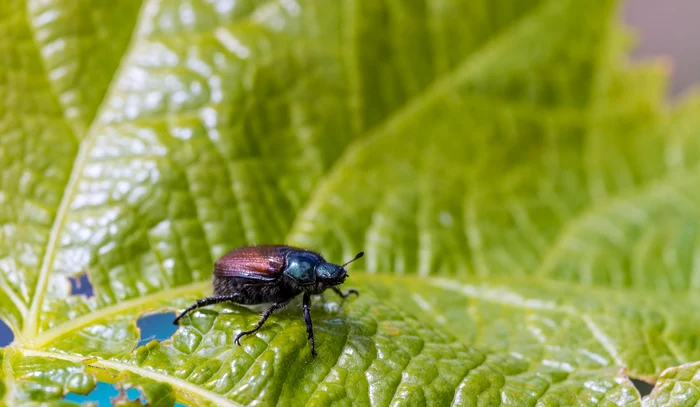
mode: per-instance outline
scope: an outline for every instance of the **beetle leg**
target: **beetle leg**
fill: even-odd
[[[303,297],[303,306],[304,318],[308,335],[308,339],[310,339],[311,343],[311,350],[312,356],[316,356],[315,347],[315,341],[313,331],[313,327],[310,313],[311,301],[311,297],[309,293],[305,293]]]
[[[351,289],[347,291],[344,294],[341,290],[336,287],[331,287],[334,292],[344,299],[351,295],[352,294],[359,296],[359,292],[357,290]]]
[[[237,345],[241,346],[239,341],[241,337],[252,334],[259,330],[263,325],[270,315],[277,309],[285,307],[291,300],[291,298],[281,302],[275,303],[271,306],[263,313],[262,317],[259,321],[254,329],[247,331],[242,331],[235,337],[234,341]]]
[[[187,314],[192,311],[198,308],[223,302],[233,301],[240,295],[236,294],[231,295],[225,295],[219,296],[209,297],[202,299],[197,300],[196,303],[184,310],[173,322],[174,325],[178,325],[178,321]]]

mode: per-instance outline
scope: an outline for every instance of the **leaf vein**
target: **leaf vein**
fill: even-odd
[[[495,44],[505,41],[534,22],[551,7],[559,3],[556,1],[550,0],[544,2],[487,41],[479,48],[465,56],[455,69],[436,79],[413,98],[393,111],[382,121],[367,131],[364,137],[358,138],[356,142],[348,146],[340,157],[333,164],[324,177],[320,179],[313,191],[299,210],[287,235],[287,240],[294,240],[290,238],[296,230],[301,230],[302,220],[312,216],[317,212],[315,205],[320,201],[317,197],[325,195],[330,185],[330,180],[335,178],[334,174],[342,169],[345,163],[353,161],[358,154],[362,151],[364,146],[369,145],[383,134],[399,127],[407,120],[442,97],[454,93],[455,84],[470,76],[474,70],[483,64],[482,60],[488,60],[488,53]]]
[[[7,293],[7,294],[18,309],[21,314],[24,315],[26,314],[27,310],[26,304],[22,301],[14,290],[10,287],[8,283],[4,277],[4,274],[0,274],[0,288]]]
[[[603,347],[614,360],[618,367],[624,367],[626,364],[619,354],[613,342],[593,320],[588,314],[582,314],[581,318],[586,326],[593,336]],[[575,312],[569,310],[569,314],[575,315]]]
[[[146,304],[153,303],[163,300],[173,299],[187,294],[201,292],[209,288],[211,283],[207,281],[194,283],[167,290],[162,290],[149,295],[126,301],[121,302],[81,316],[61,325],[43,332],[33,342],[35,348],[40,348],[55,340],[61,336],[70,332],[92,324],[104,318],[115,315],[121,314],[132,309],[139,310],[143,310]]]
[[[584,225],[586,220],[592,217],[597,213],[603,212],[627,201],[634,201],[643,196],[648,195],[656,195],[665,200],[669,200],[668,187],[672,180],[685,179],[696,179],[700,173],[700,163],[694,167],[682,173],[667,173],[660,177],[636,188],[626,193],[604,199],[594,204],[589,205],[586,209],[578,213],[575,218],[569,221],[566,227],[562,228],[547,251],[541,256],[541,260],[534,274],[534,275],[542,277],[555,266],[555,263],[559,257],[565,253],[565,243],[568,237],[574,235]]]
[[[67,217],[73,197],[83,169],[88,160],[89,152],[96,141],[98,134],[95,130],[96,122],[94,118],[86,132],[87,136],[80,142],[78,153],[71,169],[70,176],[63,194],[50,231],[46,249],[41,265],[31,304],[24,320],[23,335],[27,338],[34,338],[39,332],[38,322],[40,310],[48,283],[51,267],[55,258],[60,235]],[[104,101],[115,84],[113,80],[100,102],[94,117],[99,117],[102,110],[106,108]],[[128,55],[136,37],[132,35],[129,44],[124,51],[124,55]],[[144,8],[143,4],[137,15],[137,23],[133,29],[136,30],[142,17]],[[115,71],[113,78],[121,71],[122,64]]]
[[[86,363],[93,366],[116,370],[120,372],[125,371],[129,371],[142,377],[146,377],[173,386],[174,390],[199,396],[214,403],[214,405],[225,407],[240,407],[242,405],[213,392],[178,378],[156,371],[136,366],[123,362],[105,359],[93,358],[97,361]],[[31,356],[42,357],[59,359],[75,363],[85,364],[87,360],[83,357],[66,354],[44,351],[26,350],[24,355]]]
[[[471,290],[466,286],[462,286],[461,289],[455,288],[453,283],[448,280],[442,279],[435,279],[429,283],[440,288],[456,292],[469,298],[475,298],[483,301],[507,305],[513,307],[526,309],[553,310],[563,312],[572,317],[576,318],[580,317],[593,336],[609,354],[618,366],[623,367],[625,363],[619,354],[613,342],[593,320],[590,315],[586,314],[579,315],[577,311],[571,307],[567,306],[558,306],[554,303],[537,300],[529,300],[524,298],[508,296],[510,299],[506,299],[502,292],[494,292],[490,295],[486,295],[475,290]]]

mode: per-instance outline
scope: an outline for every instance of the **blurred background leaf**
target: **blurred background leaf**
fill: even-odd
[[[628,34],[618,26],[615,4],[582,1],[300,2],[125,1],[115,5],[94,1],[12,2],[0,4],[0,29],[12,40],[1,42],[0,89],[0,203],[0,317],[11,327],[16,341],[1,351],[0,396],[6,405],[58,401],[68,393],[87,394],[101,381],[135,389],[152,405],[342,404],[475,405],[489,404],[630,405],[683,402],[693,386],[668,391],[668,378],[690,374],[681,364],[699,361],[695,290],[700,284],[697,250],[700,191],[699,99],[692,95],[671,110],[664,104],[665,80],[660,64],[627,64]],[[283,242],[316,249],[336,263],[363,249],[368,254],[350,280],[364,295],[344,303],[330,298],[317,302],[314,313],[320,357],[310,357],[298,306],[291,306],[238,348],[231,338],[259,317],[237,305],[198,311],[167,341],[145,341],[136,322],[143,314],[183,308],[208,292],[212,262],[233,246]],[[664,385],[643,401],[627,375],[652,382],[661,375]],[[90,285],[91,295],[76,295],[76,280]]]

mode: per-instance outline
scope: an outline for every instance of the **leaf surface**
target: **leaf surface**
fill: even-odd
[[[0,351],[0,398],[6,406],[60,401],[67,392],[88,393],[98,380],[139,389],[151,405],[172,405],[175,400],[192,405],[304,404],[419,405],[630,405],[678,403],[693,390],[689,364],[699,360],[695,291],[700,283],[697,264],[699,100],[692,97],[671,111],[663,104],[663,74],[657,65],[625,66],[628,37],[617,25],[614,4],[581,1],[303,2],[237,2],[125,1],[114,7],[103,2],[83,0],[76,3],[16,1],[0,5],[0,29],[13,40],[0,43],[0,161],[0,316],[13,330],[16,342]],[[263,330],[236,347],[231,340],[260,316],[238,305],[195,311],[171,339],[138,347],[140,315],[166,310],[181,310],[209,293],[212,263],[232,247],[285,242],[315,249],[335,263],[366,250],[366,258],[354,265],[350,282],[363,296],[340,303],[328,294],[312,309],[320,356],[311,358],[298,303],[270,319]],[[652,381],[661,375],[661,386],[643,401],[626,375]],[[72,295],[69,279],[87,273],[95,296]]]

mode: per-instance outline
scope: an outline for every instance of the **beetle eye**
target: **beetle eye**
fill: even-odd
[[[325,263],[318,266],[316,270],[318,277],[322,279],[334,279],[337,275],[337,271],[338,266],[327,263]]]

